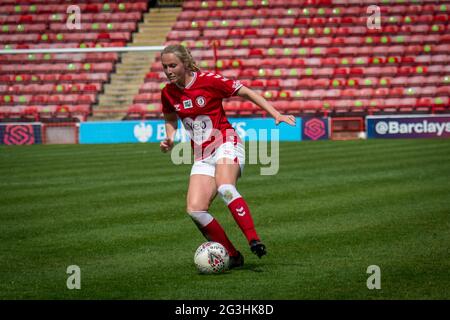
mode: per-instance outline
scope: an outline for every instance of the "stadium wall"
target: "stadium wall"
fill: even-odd
[[[60,143],[69,144],[142,143],[157,143],[165,138],[164,120],[137,120],[135,121],[87,122],[75,123],[44,123],[36,122],[24,123],[20,122],[14,123],[0,123],[0,144],[7,145],[52,144]],[[297,125],[293,127],[283,123],[276,127],[274,119],[262,118],[229,118],[230,122],[244,141],[265,140],[271,141],[275,136],[281,141],[295,141],[333,139],[333,135],[330,123],[335,119],[324,117],[310,117],[301,118],[297,117]],[[450,138],[450,115],[427,115],[398,115],[370,116],[366,117],[364,137],[372,139],[379,138],[389,139],[404,138]],[[182,129],[177,133],[176,140],[183,142],[189,141],[188,134],[179,121],[178,127]]]

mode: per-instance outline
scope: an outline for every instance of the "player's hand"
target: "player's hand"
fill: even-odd
[[[290,115],[285,115],[279,114],[276,118],[275,120],[276,124],[277,125],[282,122],[284,122],[292,126],[295,126],[296,124],[296,119],[294,116]]]
[[[166,138],[166,139],[160,142],[160,148],[163,153],[165,153],[169,151],[173,148],[174,143],[172,139]]]

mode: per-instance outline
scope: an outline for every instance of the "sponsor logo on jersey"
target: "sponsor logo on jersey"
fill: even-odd
[[[199,115],[194,119],[187,117],[182,120],[184,126],[188,133],[190,137],[195,143],[200,145],[209,139],[213,129],[213,125],[212,121],[209,116],[205,115]]]
[[[174,107],[175,111],[180,111],[180,104],[175,104]]]
[[[188,109],[193,107],[193,105],[192,100],[188,99],[190,100],[185,100],[183,101],[183,105],[184,109]]]

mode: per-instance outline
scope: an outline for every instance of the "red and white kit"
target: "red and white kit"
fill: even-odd
[[[195,161],[191,174],[199,173],[214,176],[216,159],[229,158],[241,165],[241,172],[245,161],[245,151],[241,140],[227,119],[222,104],[222,100],[235,95],[242,85],[239,81],[228,79],[220,75],[213,73],[193,72],[193,79],[183,88],[175,84],[169,83],[162,91],[163,113],[176,113],[181,120],[186,130],[190,135]]]

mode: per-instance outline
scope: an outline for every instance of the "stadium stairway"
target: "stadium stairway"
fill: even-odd
[[[134,97],[138,92],[140,87],[144,82],[145,76],[155,59],[155,52],[128,52],[122,54],[121,62],[116,65],[116,72],[111,75],[111,80],[109,84],[105,85],[104,93],[99,96],[99,104],[93,107],[94,112],[92,117],[88,120],[122,119],[127,112],[123,110],[128,106],[131,105]],[[181,11],[181,8],[156,8],[145,14],[143,22],[139,24],[139,31],[134,34],[132,43],[127,46],[158,46],[162,45]]]

